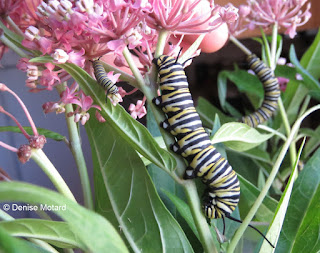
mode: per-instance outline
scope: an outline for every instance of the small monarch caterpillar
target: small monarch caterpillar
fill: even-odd
[[[280,96],[280,90],[279,83],[277,79],[270,68],[266,66],[264,62],[259,59],[255,54],[247,55],[247,61],[250,69],[254,71],[254,72],[262,83],[264,87],[264,100],[260,108],[254,112],[246,116],[242,117],[241,122],[242,122],[252,127],[255,127],[260,124],[269,119],[273,115],[276,110],[278,105],[277,102]]]
[[[202,180],[208,187],[204,195],[203,209],[207,217],[211,219],[221,218],[225,216],[229,216],[234,210],[238,203],[240,195],[240,186],[236,174],[228,163],[212,145],[208,135],[203,127],[199,116],[195,109],[184,70],[182,64],[178,63],[173,57],[163,55],[154,60],[154,61],[159,70],[160,82],[160,87],[162,95],[154,99],[154,103],[162,109],[168,118],[160,125],[170,132],[176,139],[176,143],[172,145],[173,151],[179,154],[187,160],[189,164],[185,174],[185,179],[191,179],[200,176]]]
[[[97,81],[107,92],[106,97],[106,102],[107,100],[108,95],[112,101],[121,102],[122,100],[121,96],[120,96],[118,88],[108,77],[103,66],[102,61],[101,62],[98,58],[97,60],[92,61],[93,68],[95,77]]]
[[[203,127],[199,116],[195,109],[184,70],[183,65],[177,62],[173,57],[162,55],[152,61],[157,66],[159,73],[161,95],[152,100],[166,115],[167,119],[160,123],[160,126],[171,133],[175,137],[176,141],[171,147],[173,151],[179,154],[187,160],[188,164],[184,177],[186,179],[191,179],[196,177],[200,177],[207,188],[204,194],[203,209],[207,218],[212,219],[222,218],[226,217],[237,222],[243,222],[230,216],[235,209],[240,199],[240,185],[236,173],[229,164],[214,147],[211,143],[208,135]],[[253,228],[267,240],[270,245],[274,248],[270,241],[258,230],[254,226],[248,225]]]

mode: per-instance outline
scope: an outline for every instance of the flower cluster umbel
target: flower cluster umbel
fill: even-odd
[[[254,29],[257,27],[269,28],[276,25],[280,28],[285,28],[285,34],[289,35],[290,38],[292,38],[296,35],[296,31],[297,27],[304,25],[310,19],[311,15],[310,10],[311,4],[306,2],[309,0],[247,0],[247,5],[241,5],[239,8],[239,15],[240,17],[237,22],[231,24],[230,31],[231,33],[236,35],[242,32],[246,29]],[[303,10],[305,3],[306,5],[305,9]]]

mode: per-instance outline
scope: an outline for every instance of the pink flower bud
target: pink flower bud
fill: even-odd
[[[29,141],[30,147],[33,148],[38,149],[42,149],[44,145],[46,142],[46,137],[42,135],[38,135],[40,136],[30,136]]]
[[[28,79],[27,82],[32,82],[37,80],[39,75],[38,71],[38,67],[34,65],[28,65],[27,68],[27,75]]]
[[[22,145],[21,145],[17,152],[18,158],[20,161],[20,162],[24,164],[25,163],[30,159],[32,153],[31,152],[32,150],[30,146],[26,144]]]
[[[25,34],[26,39],[31,40],[29,41],[33,41],[35,38],[38,39],[40,38],[39,32],[40,33],[38,29],[37,28],[33,26],[30,26],[26,29]]]
[[[61,49],[55,49],[55,51],[53,55],[51,56],[53,57],[55,62],[61,64],[67,62],[69,58],[68,54],[63,50]]]

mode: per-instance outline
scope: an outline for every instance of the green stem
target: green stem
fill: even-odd
[[[163,53],[167,39],[169,32],[165,30],[161,30],[159,33],[157,45],[154,55],[154,58],[156,58],[163,54]]]
[[[281,115],[282,119],[286,132],[287,136],[289,136],[291,132],[290,124],[286,114],[285,110],[281,97],[280,97],[278,101],[279,110]],[[290,155],[290,160],[291,166],[294,166],[295,163],[296,153],[295,141],[293,140],[291,144],[289,149]]]
[[[67,116],[69,112],[73,112],[73,109],[72,104],[67,104],[65,107],[66,111],[65,112],[67,125],[68,127],[70,143],[70,147],[79,171],[80,179],[83,192],[84,199],[84,203],[87,208],[93,210],[94,207],[93,202],[90,183],[88,172],[81,145],[81,142],[78,130],[77,125],[74,121],[74,116],[69,117]]]
[[[3,43],[4,44],[14,51],[16,53],[21,57],[26,58],[28,58],[28,56],[24,51],[9,40],[4,33],[0,36],[0,39]]]
[[[194,180],[188,180],[183,185],[186,195],[191,212],[200,237],[200,240],[202,244],[204,252],[216,253],[218,252],[216,248],[206,219],[203,214],[203,212],[197,190]]]
[[[34,149],[33,148],[31,157],[38,165],[49,178],[53,184],[61,194],[72,200],[76,202],[76,201],[72,193],[67,185],[57,170],[45,154],[41,149]]]
[[[242,44],[239,40],[234,37],[235,36],[230,35],[229,39],[241,50],[247,55],[251,55],[252,53],[249,49]]]
[[[229,245],[227,253],[231,253],[234,252],[235,248],[243,234],[245,230],[254,216],[268,192],[277,174],[281,164],[291,143],[295,137],[300,127],[301,122],[310,114],[315,111],[320,109],[320,104],[311,108],[304,114],[299,118],[298,118],[296,122],[293,126],[291,131],[286,141],[283,146],[281,151],[279,155],[265,184],[258,197],[240,226],[236,232],[232,240]]]
[[[211,252],[216,253],[217,251],[215,247],[214,242],[212,237],[205,217],[201,209],[200,201],[194,181],[190,180],[185,181],[180,179],[185,171],[185,162],[182,157],[181,157],[176,154],[172,153],[175,158],[177,162],[177,166],[175,171],[178,175],[173,172],[169,172],[166,170],[175,181],[183,186],[185,191],[190,209],[197,229],[200,236],[200,240],[205,251],[206,252]],[[132,72],[136,79],[141,90],[146,97],[149,105],[155,117],[156,122],[159,124],[166,118],[152,102],[152,99],[157,96],[156,91],[155,84],[146,85],[144,80],[138,68],[136,67],[129,51],[127,48],[124,48],[123,54]],[[169,150],[170,145],[174,143],[174,139],[169,133],[164,130],[160,128],[160,131],[166,145]],[[161,37],[166,37],[166,33],[162,32],[159,41],[164,41]],[[158,49],[157,52],[160,53],[164,50]],[[164,44],[160,42],[160,46],[164,46]],[[152,71],[149,76],[154,75]],[[150,77],[149,81],[153,79]]]
[[[311,99],[311,96],[309,95],[307,95],[304,100],[303,105],[302,105],[300,110],[298,116],[299,117],[305,112],[308,106]]]
[[[20,29],[8,15],[6,18],[5,18],[7,22],[13,31],[19,35],[23,37],[24,37],[24,34]]]
[[[93,202],[91,189],[89,177],[88,172],[81,145],[81,142],[78,130],[77,123],[74,122],[74,116],[68,117],[69,113],[71,114],[74,112],[72,104],[66,104],[65,107],[65,116],[69,134],[69,145],[77,166],[80,178],[84,199],[84,205],[89,209],[93,210],[94,207]],[[65,84],[62,84],[56,87],[60,94],[65,88]]]
[[[274,70],[276,66],[276,56],[277,46],[277,42],[278,26],[276,22],[273,27],[272,34],[271,51],[271,58],[270,60],[271,62],[270,66],[272,70]]]
[[[277,45],[278,25],[274,24],[272,32],[271,50],[271,54],[269,66],[273,71],[276,67],[276,57]],[[279,97],[278,102],[279,109],[281,116],[286,132],[287,136],[289,136],[291,132],[290,124],[282,101],[281,97]],[[293,167],[295,163],[297,153],[296,152],[295,141],[292,141],[292,142],[289,149],[290,159],[291,166]]]

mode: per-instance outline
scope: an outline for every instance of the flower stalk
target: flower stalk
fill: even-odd
[[[45,154],[41,149],[32,149],[32,153],[31,157],[45,173],[59,192],[66,197],[76,202],[76,200],[73,195],[69,188],[57,170]]]
[[[81,146],[81,142],[78,130],[77,123],[74,122],[74,117],[73,115],[69,117],[68,115],[74,112],[72,104],[66,104],[65,107],[66,122],[67,124],[69,135],[69,145],[77,166],[80,178],[84,199],[84,203],[87,208],[93,210],[94,207],[93,202],[91,188],[88,173],[87,167],[85,161],[83,152]],[[61,93],[64,89],[64,84],[57,86],[57,90]]]

